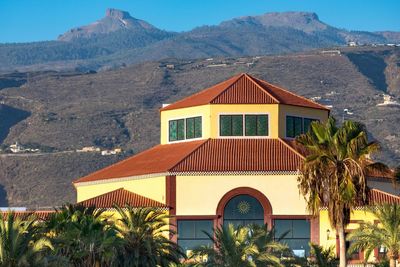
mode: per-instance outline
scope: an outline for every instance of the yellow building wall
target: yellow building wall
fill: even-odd
[[[203,105],[201,106],[191,107],[172,110],[162,111],[160,117],[161,115],[161,144],[165,144],[169,143],[169,135],[168,137],[169,131],[169,120],[173,120],[178,119],[202,116],[202,139],[206,139],[210,138],[210,105]],[[189,139],[192,140],[194,139]]]
[[[336,230],[332,228],[330,224],[327,210],[321,210],[320,213],[320,245],[326,248],[331,247],[331,246],[335,247],[336,252]],[[376,217],[370,212],[363,210],[356,210],[351,213],[351,220],[353,222],[348,225],[346,229],[349,230],[357,229],[359,227],[359,223],[354,221],[361,221],[374,223]],[[375,261],[373,254],[369,260],[370,261]],[[330,230],[329,236],[328,240],[327,230]]]
[[[286,137],[286,116],[294,116],[308,118],[313,119],[317,119],[321,122],[325,122],[328,118],[330,113],[326,110],[324,110],[302,107],[286,105],[280,105],[279,108],[279,137],[284,138]]]
[[[77,202],[92,198],[96,196],[122,188],[135,193],[152,199],[160,202],[165,204],[165,179],[165,175],[160,177],[156,177],[141,179],[134,179],[126,181],[118,181],[99,183],[100,184],[84,185],[76,184],[77,198]]]
[[[240,187],[250,187],[258,190],[264,194],[269,200],[273,210],[273,214],[278,215],[306,215],[306,205],[304,199],[299,193],[297,185],[297,175],[238,176],[203,176],[199,177],[193,176],[176,176],[176,183],[177,188],[176,193],[176,215],[215,215],[218,203],[225,194],[231,190]]]

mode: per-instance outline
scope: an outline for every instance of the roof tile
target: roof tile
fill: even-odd
[[[147,207],[164,208],[168,208],[165,204],[129,191],[121,188],[114,191],[108,192],[104,194],[85,200],[81,202],[77,203],[86,207],[93,206],[97,208],[112,208],[116,205],[122,207],[128,204],[133,207]]]
[[[291,105],[314,108],[318,109],[329,110],[328,108],[301,96],[297,95],[277,86],[253,77],[248,74],[243,73],[195,94],[162,108],[161,111],[170,110],[208,104],[282,104]]]

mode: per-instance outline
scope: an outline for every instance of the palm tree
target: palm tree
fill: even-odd
[[[396,204],[385,204],[383,205],[369,208],[368,210],[374,214],[379,221],[380,225],[368,222],[362,223],[359,228],[349,234],[348,239],[352,242],[349,248],[350,253],[361,249],[365,250],[365,257],[367,260],[375,248],[385,247],[387,250],[387,255],[390,261],[390,267],[396,267],[396,261],[399,257],[400,249],[400,205]]]
[[[327,249],[325,249],[322,247],[316,244],[310,243],[311,253],[310,267],[336,267],[337,265],[337,260],[334,255],[334,247],[332,246]]]
[[[116,222],[118,231],[123,238],[123,250],[120,265],[125,266],[145,267],[156,266],[169,266],[172,264],[179,264],[181,259],[186,258],[183,250],[175,243],[169,240],[169,236],[172,232],[169,230],[168,217],[164,212],[155,210],[151,208],[135,208],[129,205],[123,208],[116,206],[117,213],[120,218]]]
[[[387,171],[387,167],[380,163],[372,163],[369,159],[370,154],[378,150],[380,146],[375,142],[369,142],[365,127],[359,123],[351,121],[345,121],[341,127],[337,128],[335,119],[330,117],[326,123],[313,122],[309,132],[300,136],[296,139],[297,143],[304,147],[308,153],[301,170],[301,174],[298,179],[300,191],[306,199],[308,209],[312,214],[317,215],[321,207],[328,207],[330,224],[336,231],[339,237],[340,243],[340,267],[346,266],[345,228],[349,222],[351,210],[357,206],[365,204],[367,195],[366,173],[373,169],[378,169],[382,171]]]
[[[273,231],[269,231],[266,226],[263,227],[255,225],[247,226],[239,226],[236,228],[230,224],[227,226],[223,226],[214,230],[214,236],[213,236],[206,232],[205,232],[213,243],[213,247],[209,246],[203,246],[193,250],[192,259],[197,260],[203,258],[207,259],[207,262],[203,263],[198,263],[197,266],[206,266],[221,267],[225,266],[234,267],[273,266],[283,266],[278,256],[280,252],[286,249],[286,246],[275,241]]]
[[[49,240],[41,235],[40,229],[37,223],[36,216],[30,215],[24,219],[18,216],[13,212],[9,212],[5,217],[0,212],[0,265],[3,266],[13,267],[26,266],[40,266],[44,264],[45,257],[48,250],[52,250],[53,248]]]
[[[121,239],[117,234],[115,227],[107,222],[107,218],[104,214],[104,210],[91,207],[78,206],[70,204],[63,207],[51,216],[46,223],[46,228],[52,238],[55,248],[56,262],[67,262],[73,266],[112,266],[116,264],[118,249],[121,244]]]

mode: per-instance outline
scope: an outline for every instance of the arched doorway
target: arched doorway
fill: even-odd
[[[244,194],[242,195],[238,195],[230,199],[224,208],[223,223],[225,225],[231,224],[235,226],[242,225],[256,224],[260,225],[264,225],[264,211],[262,206],[260,202],[255,198],[249,195]]]
[[[267,223],[270,227],[271,225],[272,206],[266,196],[258,190],[248,187],[239,187],[227,192],[221,199],[217,207],[216,214],[218,218],[217,224],[221,225],[225,222],[231,221],[233,224],[254,223]]]

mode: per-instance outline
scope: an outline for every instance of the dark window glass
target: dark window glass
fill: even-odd
[[[245,135],[248,136],[267,136],[268,134],[268,116],[266,115],[245,115]]]
[[[304,118],[304,122],[303,120],[304,126],[304,133],[307,133],[310,129],[311,123],[314,121],[320,121],[315,119]]]
[[[301,135],[303,131],[301,130],[303,129],[302,126],[302,118],[298,117],[295,117],[294,120],[294,129],[295,137]]]
[[[178,245],[182,247],[185,251],[192,250],[197,247],[205,245],[212,245],[211,241],[207,235],[203,232],[208,232],[211,236],[213,232],[213,220],[178,220],[177,226],[178,238]]]
[[[200,117],[195,117],[194,120],[194,134],[195,138],[201,138],[202,136],[202,118]]]
[[[295,137],[293,125],[294,123],[294,118],[291,116],[287,116],[286,119],[286,137]]]
[[[179,119],[181,120],[177,120],[177,140],[184,140],[185,138],[185,124],[184,119]]]
[[[194,138],[195,134],[195,123],[194,118],[190,118],[186,119],[186,139],[190,139]]]
[[[280,242],[287,244],[291,250],[292,249],[296,256],[304,257],[309,255],[309,247],[308,243],[310,242],[310,222],[307,220],[301,220],[279,219],[274,220],[275,238],[282,238]]]
[[[242,136],[243,134],[243,116],[241,115],[221,115],[220,118],[220,136]]]
[[[231,116],[227,115],[221,115],[220,118],[220,136],[230,136],[232,133],[232,123]]]
[[[268,117],[268,115],[258,115],[257,118],[257,135],[260,136],[268,136],[269,132]]]
[[[232,115],[232,136],[243,136],[243,116],[241,115]]]
[[[173,121],[169,121],[169,141],[176,141],[177,139],[177,121],[175,120],[171,120]]]
[[[225,225],[229,224],[233,224],[234,226],[241,225],[246,225],[255,223],[256,224],[264,224],[264,211],[261,205],[258,200],[253,197],[249,195],[239,195],[234,197],[229,201],[225,207],[224,212],[224,223]]]
[[[255,115],[246,115],[245,118],[245,135],[248,136],[256,136],[257,134],[257,116]]]
[[[303,120],[301,117],[287,116],[286,117],[286,136],[289,137],[293,138],[303,133],[303,126],[302,124]]]

